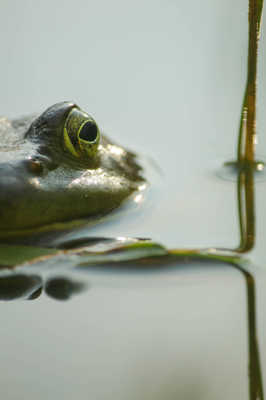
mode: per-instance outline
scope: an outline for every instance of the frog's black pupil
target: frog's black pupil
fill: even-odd
[[[93,142],[96,140],[97,136],[97,127],[94,122],[88,121],[83,126],[79,134],[79,137],[84,140],[89,142]]]

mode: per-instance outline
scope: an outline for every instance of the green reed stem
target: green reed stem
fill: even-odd
[[[249,0],[249,33],[248,56],[248,65],[247,80],[243,102],[241,113],[237,153],[237,158],[238,162],[254,162],[256,139],[256,93],[257,71],[257,62],[258,44],[260,33],[263,4],[263,0]]]

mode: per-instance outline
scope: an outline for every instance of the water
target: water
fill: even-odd
[[[216,177],[217,160],[225,160],[235,146],[246,71],[247,15],[247,2],[237,1],[173,2],[91,2],[79,1],[72,3],[33,2],[2,2],[0,17],[1,34],[0,99],[1,114],[12,117],[41,110],[53,103],[70,98],[90,112],[114,140],[156,161],[163,175],[152,185],[146,201],[133,212],[89,229],[88,236],[110,236],[149,237],[170,247],[236,247],[239,241],[236,184]],[[86,397],[102,400],[113,399],[249,399],[248,358],[247,288],[244,274],[229,266],[212,263],[187,263],[143,272],[100,269],[78,270],[39,267],[19,270],[33,281],[33,291],[24,292],[25,298],[34,292],[37,299],[1,302],[1,328],[0,393],[4,399],[35,398],[80,399]],[[257,325],[263,382],[266,387],[265,294],[265,181],[255,183],[257,240],[255,249],[249,256],[252,261],[250,268],[256,280]],[[264,38],[260,43],[258,119],[259,142],[258,153],[266,155],[265,120]],[[59,301],[49,289],[58,277],[66,279],[69,286],[61,281],[61,290],[73,295],[66,301]]]

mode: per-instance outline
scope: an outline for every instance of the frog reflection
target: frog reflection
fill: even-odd
[[[70,279],[69,277],[64,277],[58,276],[50,278],[45,281],[38,275],[14,274],[0,277],[0,301],[21,300],[34,300],[40,297],[43,291],[50,297],[56,300],[69,300],[73,296],[83,292],[87,289],[87,285],[85,283]]]

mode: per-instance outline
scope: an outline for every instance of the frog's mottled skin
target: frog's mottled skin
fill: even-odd
[[[96,155],[92,158],[75,158],[64,146],[62,136],[63,125],[71,109],[76,106],[68,101],[52,106],[39,117],[27,117],[14,120],[0,118],[0,240],[11,240],[41,232],[53,231],[73,227],[91,218],[95,219],[108,213],[117,207],[144,183],[140,174],[141,168],[137,165],[134,155],[121,147],[113,144],[102,134]]]

